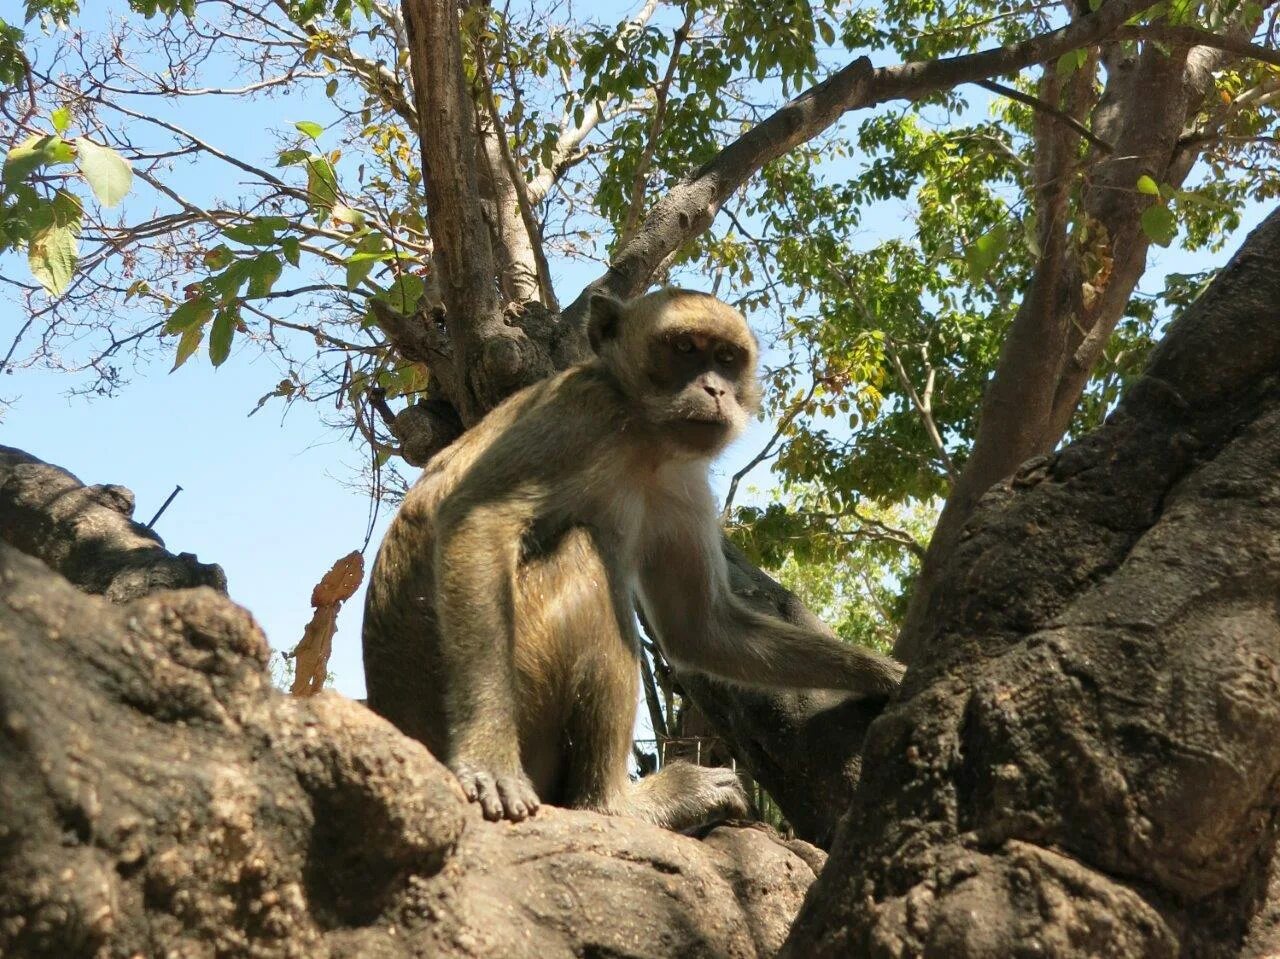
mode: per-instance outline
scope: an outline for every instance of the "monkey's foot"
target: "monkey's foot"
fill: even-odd
[[[634,785],[627,803],[627,812],[670,830],[682,831],[717,820],[750,818],[748,800],[735,771],[721,767],[703,767],[680,761],[674,761]]]
[[[749,802],[737,773],[732,769],[721,767],[695,767],[703,773],[699,791],[700,797],[706,807],[705,822],[717,819],[744,819],[750,817]]]
[[[503,819],[520,821],[534,814],[539,807],[540,801],[531,782],[522,770],[498,770],[480,762],[460,760],[451,764],[452,770],[469,801],[478,802],[486,819],[492,821]]]

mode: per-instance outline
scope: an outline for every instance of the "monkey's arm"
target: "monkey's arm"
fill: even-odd
[[[437,607],[446,685],[444,698],[449,732],[448,756],[444,757],[470,799],[479,802],[487,819],[523,819],[539,807],[538,795],[521,767],[516,709],[518,699],[513,659],[514,629],[514,586],[521,533],[529,521],[529,512],[519,501],[476,504],[447,503],[441,508],[435,562]]]
[[[904,668],[898,662],[864,647],[845,643],[834,637],[753,611],[729,590],[728,573],[718,549],[704,549],[687,545],[644,564],[640,576],[643,609],[658,634],[665,654],[677,665],[746,685],[770,687],[839,689],[866,696],[887,697],[898,687]]]

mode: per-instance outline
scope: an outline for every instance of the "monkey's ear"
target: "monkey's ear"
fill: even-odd
[[[603,292],[593,292],[589,300],[587,327],[589,341],[593,351],[599,353],[604,344],[618,335],[625,306],[618,300]]]

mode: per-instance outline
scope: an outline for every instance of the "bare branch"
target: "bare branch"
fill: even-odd
[[[498,146],[503,166],[513,188],[518,209],[527,238],[528,247],[535,264],[541,303],[557,313],[559,308],[554,292],[549,267],[543,247],[541,233],[533,211],[526,181],[511,151],[504,125],[499,114],[486,60],[484,55],[483,44],[477,43],[475,51],[476,71],[482,85],[482,94],[492,128],[492,135]]]
[[[1045,101],[1012,87],[989,80],[977,81],[976,85],[997,94],[1024,104],[1053,117],[1065,124],[1098,149],[1108,154],[1114,151],[1112,145],[1098,137],[1076,118]]]
[[[933,415],[931,401],[935,378],[935,371],[932,365],[928,365],[927,381],[923,393],[917,391],[903,364],[892,339],[886,337],[884,342],[886,352],[894,368],[901,386],[922,420],[930,440],[946,471],[950,484],[954,486],[958,477],[956,469],[942,439]]]
[[[665,117],[666,106],[670,90],[679,62],[679,53],[692,25],[693,9],[689,8],[685,20],[675,32],[669,61],[664,75],[657,87],[646,142],[632,179],[630,198],[624,224],[619,234],[618,246],[624,246],[630,241],[639,225],[643,206],[648,173]]]
[[[806,407],[815,394],[819,384],[816,379],[803,398],[792,406],[790,410],[779,420],[774,432],[770,438],[757,454],[732,476],[722,511],[722,519],[728,520],[735,495],[741,480],[757,466],[771,455],[773,450],[789,426]]]

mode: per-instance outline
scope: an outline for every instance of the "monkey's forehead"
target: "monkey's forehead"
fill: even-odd
[[[653,328],[657,332],[695,332],[712,336],[747,347],[755,347],[757,341],[744,316],[738,311],[709,294],[675,289],[667,289],[651,294],[636,303],[650,308]]]

